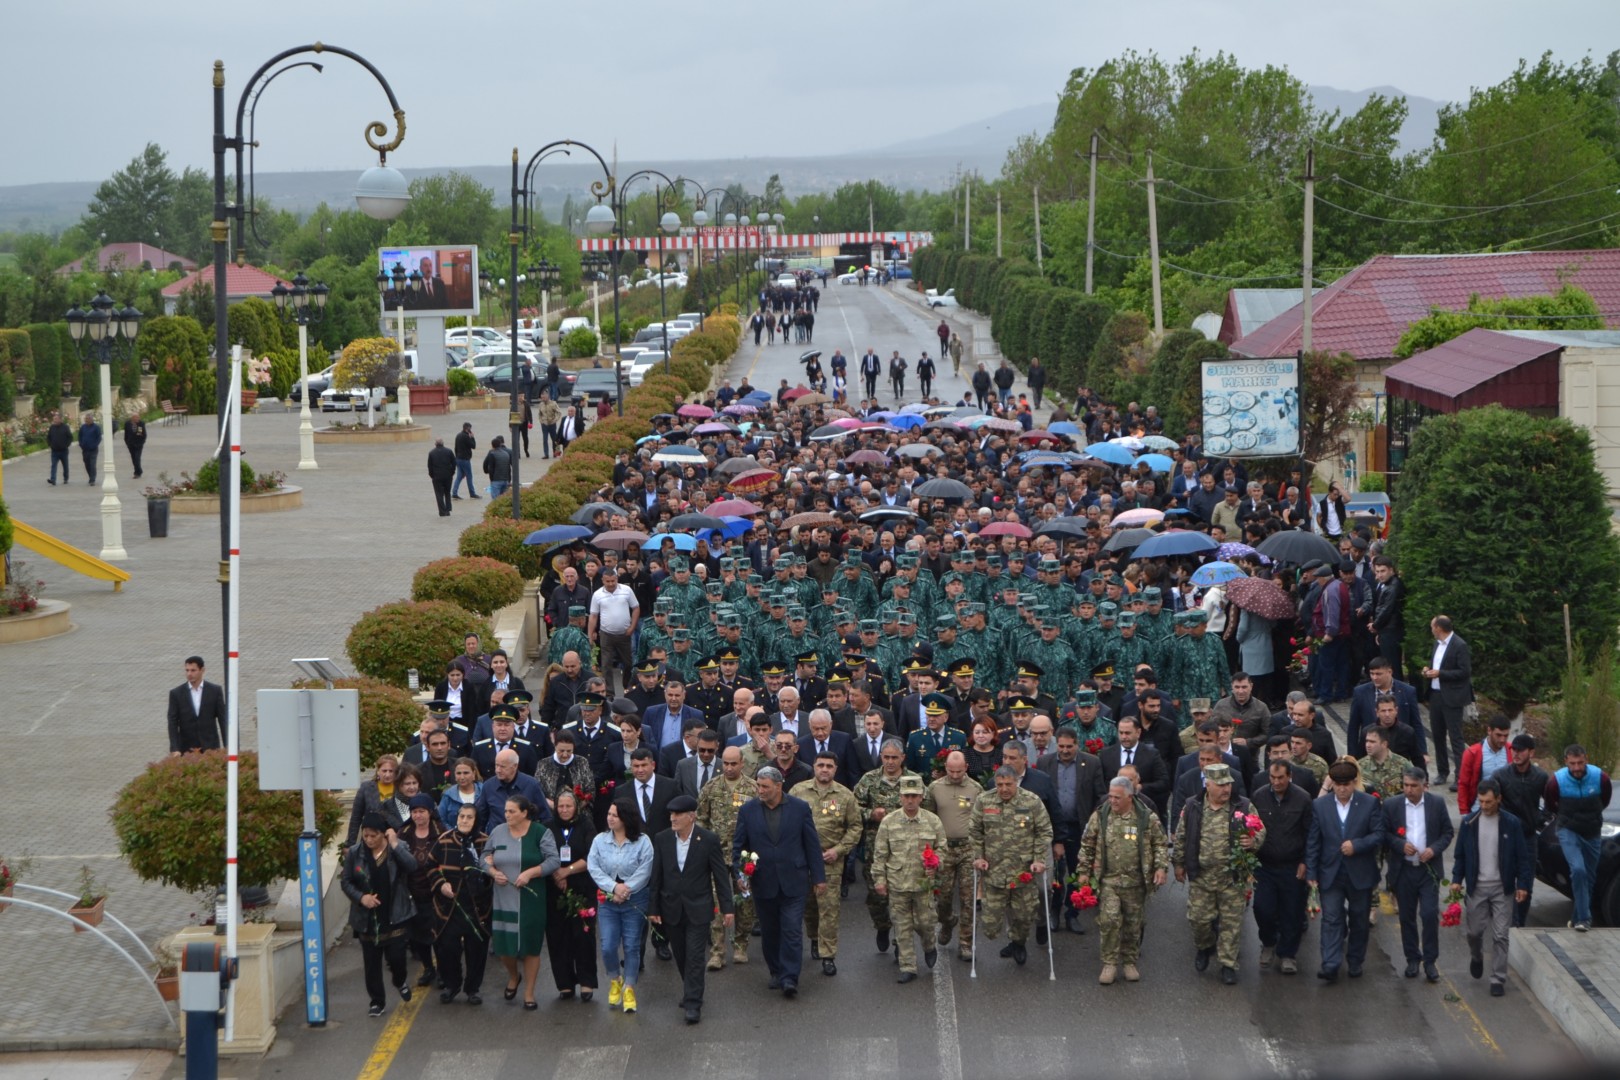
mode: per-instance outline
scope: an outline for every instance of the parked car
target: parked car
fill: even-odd
[[[571,387],[572,395],[576,397],[582,396],[591,402],[602,399],[617,401],[619,389],[619,377],[612,367],[607,368],[593,368],[579,371]]]
[[[479,349],[502,348],[510,348],[510,336],[491,327],[481,326],[472,327],[456,327],[445,332],[446,343],[465,343],[469,338],[478,343],[474,346]]]
[[[320,397],[320,408],[322,412],[354,411],[366,411],[370,400],[373,408],[380,410],[387,398],[387,392],[384,388],[378,387],[369,390],[365,388],[355,388],[343,390],[329,389],[323,391]]]
[[[308,378],[312,403],[318,403],[321,394],[330,387],[335,368],[335,364],[318,373],[311,373]],[[303,399],[301,382],[295,381],[289,395],[291,401],[302,404]]]
[[[583,328],[594,331],[596,330],[589,317],[577,316],[563,319],[559,324],[557,332],[559,340],[574,330]]]
[[[688,321],[701,328],[704,322],[705,314],[701,312],[682,312],[677,315],[677,319]]]
[[[654,350],[648,350],[639,354],[625,371],[625,379],[627,386],[634,387],[640,386],[648,373],[656,369],[661,369],[666,358],[662,351]]]
[[[1620,802],[1604,810],[1600,834],[1600,854],[1593,894],[1592,914],[1597,925],[1620,928]],[[1557,837],[1554,825],[1550,822],[1543,831],[1538,841],[1536,877],[1566,896],[1571,895],[1568,864]]]
[[[954,295],[954,287],[941,294],[931,288],[925,295],[926,303],[933,308],[955,307],[959,306]]]
[[[638,344],[649,345],[653,343],[661,344],[664,339],[663,325],[654,323],[637,332],[631,344]]]

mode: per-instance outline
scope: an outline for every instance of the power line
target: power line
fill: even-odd
[[[1543,205],[1610,191],[1613,186],[1607,184],[1580,192],[1538,200],[1537,196],[1545,194],[1611,163],[1608,159],[1604,159],[1548,187],[1532,193],[1513,203],[1488,206],[1457,204],[1439,204],[1405,198],[1365,187],[1336,174],[1331,177],[1332,181],[1365,193],[1402,204],[1435,209],[1476,211],[1480,213],[1487,213],[1527,206]]]

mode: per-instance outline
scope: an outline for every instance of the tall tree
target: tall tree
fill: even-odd
[[[124,168],[98,186],[85,215],[84,225],[91,236],[105,235],[106,242],[154,242],[170,223],[170,215],[179,180],[166,163],[166,154],[157,143],[148,143],[142,152]]]

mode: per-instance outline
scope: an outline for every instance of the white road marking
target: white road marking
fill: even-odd
[[[558,1053],[554,1075],[555,1080],[574,1080],[579,1077],[590,1077],[594,1080],[624,1080],[632,1050],[631,1044],[571,1048]]]
[[[829,1073],[833,1076],[854,1078],[867,1077],[888,1079],[898,1074],[898,1049],[896,1039],[888,1037],[869,1038],[835,1040],[830,1045]]]
[[[421,1080],[492,1080],[500,1074],[508,1056],[506,1051],[495,1050],[491,1051],[435,1051],[431,1053],[428,1062],[421,1075]]]
[[[1022,1078],[1062,1078],[1075,1074],[1074,1063],[1069,1060],[1065,1036],[995,1036],[993,1040],[993,1060],[1000,1062],[1016,1062],[1016,1074]]]
[[[942,958],[944,962],[936,966],[933,973],[934,1007],[936,1026],[936,1043],[939,1048],[939,1080],[962,1080],[963,1074],[959,1031],[953,984],[952,966],[947,952]]]
[[[758,1072],[760,1043],[751,1041],[694,1043],[690,1049],[690,1066],[686,1075],[711,1080],[754,1080]],[[558,1080],[564,1075],[559,1071]]]
[[[1123,1048],[1126,1061],[1126,1073],[1153,1077],[1157,1080],[1176,1080],[1190,1075],[1186,1056],[1177,1038],[1156,1038],[1151,1041],[1135,1039],[1126,1042]]]

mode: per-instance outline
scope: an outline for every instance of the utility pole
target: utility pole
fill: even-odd
[[[1044,278],[1044,264],[1039,196],[1039,188],[1037,183],[1033,189],[1034,222],[1035,226],[1035,251],[1038,270]]]
[[[1302,313],[1301,350],[1306,353],[1311,349],[1313,289],[1314,173],[1314,146],[1308,148],[1304,184]]]
[[[970,250],[971,246],[971,174],[966,179],[964,198],[964,251]]]
[[[1002,199],[1001,194],[998,190],[996,197],[996,256],[998,259],[1002,257]]]
[[[1085,293],[1090,296],[1093,292],[1093,264],[1098,151],[1099,135],[1094,131],[1090,137],[1089,160],[1089,183],[1085,275]]]
[[[1150,238],[1154,330],[1156,339],[1163,336],[1163,316],[1158,235],[1156,215],[1156,190],[1151,149],[1147,154],[1146,163],[1147,167],[1146,176],[1149,198],[1148,214]]]

